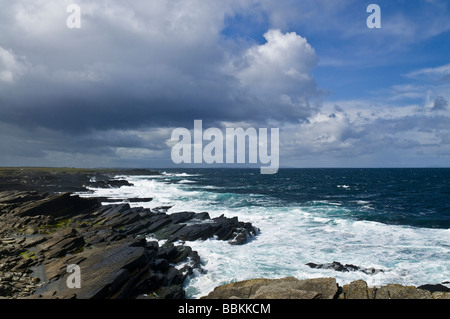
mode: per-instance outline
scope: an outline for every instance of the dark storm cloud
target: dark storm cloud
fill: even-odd
[[[194,0],[176,1],[135,1],[125,4],[119,1],[95,2],[78,0],[81,10],[81,29],[69,29],[66,25],[67,14],[66,7],[73,1],[23,0],[13,2],[0,0],[2,9],[0,16],[0,123],[3,133],[2,150],[5,155],[1,158],[3,164],[12,162],[30,164],[66,162],[80,153],[78,165],[86,165],[81,154],[91,158],[86,163],[96,163],[94,157],[109,156],[125,163],[131,158],[144,159],[169,150],[166,141],[170,136],[170,129],[176,127],[192,127],[194,119],[202,119],[205,126],[221,126],[225,122],[243,122],[267,126],[267,121],[301,122],[315,111],[314,101],[320,94],[310,73],[318,62],[315,52],[306,39],[293,32],[282,32],[275,29],[266,31],[265,42],[258,44],[249,39],[237,38],[222,35],[226,18],[253,7],[252,1],[207,2]]]
[[[179,3],[179,8],[160,1],[157,7],[165,17],[155,17],[155,13],[141,2],[125,6],[113,1],[109,6],[81,3],[84,14],[81,29],[68,29],[65,25],[65,7],[56,3],[22,1],[15,4],[9,4],[14,19],[8,18],[16,28],[15,34],[0,35],[1,46],[8,56],[4,67],[11,75],[0,90],[3,121],[33,127],[42,127],[76,134],[90,130],[129,129],[152,126],[191,126],[193,119],[202,119],[206,124],[218,121],[244,121],[263,122],[270,118],[283,121],[298,121],[310,115],[312,109],[308,99],[318,96],[314,80],[308,74],[318,61],[306,40],[294,34],[270,33],[266,45],[245,44],[240,50],[227,48],[222,40],[220,32],[227,7],[222,12],[211,14],[216,6],[204,4],[200,16]],[[26,18],[34,13],[36,17],[48,14],[49,20],[35,26]],[[270,59],[270,54],[279,52],[281,47],[281,57],[288,60],[285,66]],[[255,90],[256,84],[264,91]]]

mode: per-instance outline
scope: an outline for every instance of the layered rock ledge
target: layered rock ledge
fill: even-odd
[[[257,234],[257,229],[248,223],[223,216],[211,218],[207,212],[179,212],[167,214],[168,207],[158,207],[153,210],[139,207],[130,207],[129,203],[102,205],[99,198],[82,198],[71,193],[52,194],[33,191],[2,191],[0,195],[0,297],[9,298],[185,298],[183,283],[195,268],[202,272],[199,255],[186,245],[185,241],[213,238],[227,241],[233,245],[243,244]],[[70,277],[69,265],[77,265],[80,270],[80,288],[69,285]],[[165,240],[161,246],[158,240]]]
[[[200,299],[450,299],[450,289],[442,285],[428,285],[416,287],[412,286],[405,286],[397,284],[391,284],[380,287],[369,287],[365,281],[361,280],[357,280],[341,287],[337,283],[335,278],[317,278],[301,280],[294,277],[287,277],[279,279],[253,279],[232,283],[217,287],[206,296]]]

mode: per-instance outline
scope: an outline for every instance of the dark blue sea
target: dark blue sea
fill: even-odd
[[[123,176],[135,185],[118,189],[96,189],[94,195],[105,196],[120,199],[131,197],[154,197],[153,202],[132,204],[151,208],[164,205],[173,205],[169,212],[185,211],[208,212],[214,217],[224,214],[229,217],[237,216],[240,220],[250,222],[260,229],[260,234],[244,246],[233,246],[214,239],[185,243],[199,252],[206,272],[197,274],[188,281],[186,288],[189,295],[194,298],[205,295],[219,284],[253,278],[278,278],[286,276],[294,276],[300,279],[318,277],[335,277],[341,285],[359,279],[366,280],[369,285],[376,286],[392,283],[415,285],[434,283],[445,283],[450,281],[450,168],[345,169],[339,168],[325,169],[281,169],[275,175],[261,175],[259,169],[174,169],[160,170],[161,176]],[[358,271],[340,273],[332,269],[312,269],[306,263],[329,263],[334,262],[384,270],[375,274],[368,274]]]

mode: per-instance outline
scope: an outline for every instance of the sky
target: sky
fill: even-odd
[[[83,0],[0,0],[0,166],[145,167],[152,168],[179,167],[171,159],[171,132],[178,127],[193,129],[194,120],[202,120],[205,127],[279,128],[280,166],[285,167],[419,167],[450,166],[450,2],[446,0],[280,0],[215,0],[136,0],[127,2],[116,0],[89,1]],[[366,22],[371,13],[366,10],[369,4],[377,4],[380,9],[381,28],[369,28]],[[74,13],[66,8],[75,2],[80,8],[80,28],[68,28],[67,20]]]

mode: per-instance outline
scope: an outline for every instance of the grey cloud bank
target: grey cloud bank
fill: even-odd
[[[313,74],[321,59],[309,37],[289,29],[300,16],[308,22],[315,21],[305,13],[306,4],[297,5],[288,11],[288,0],[277,4],[271,1],[134,1],[128,4],[119,1],[97,2],[80,1],[82,23],[80,29],[68,29],[66,8],[72,1],[21,0],[12,2],[2,0],[0,18],[0,124],[2,154],[0,165],[119,166],[170,167],[170,149],[166,144],[174,127],[192,128],[193,119],[202,119],[204,124],[221,128],[229,126],[280,127],[280,166],[346,166],[358,162],[361,166],[383,164],[383,153],[399,159],[388,163],[401,165],[412,153],[417,155],[416,165],[423,165],[421,154],[429,154],[426,149],[439,148],[440,158],[430,164],[442,164],[448,159],[449,113],[448,81],[434,84],[422,106],[425,111],[419,112],[420,104],[412,104],[408,112],[395,106],[371,107],[369,102],[361,106],[351,101],[336,102],[342,112],[330,109],[325,88],[321,88]],[[238,16],[266,16],[268,21],[260,33],[261,42],[241,36],[224,35],[228,20]],[[431,81],[448,77],[448,68],[443,66],[410,72],[404,79],[426,78]],[[327,7],[317,18],[322,21],[352,3],[325,5],[324,1],[309,2],[311,16]],[[343,28],[330,19],[329,26],[317,24],[316,29]],[[408,152],[392,150],[391,145],[402,145]],[[365,159],[375,148],[379,149],[376,157]],[[310,161],[313,155],[322,159]],[[358,155],[365,161],[353,160]],[[348,29],[345,36],[353,36]],[[439,113],[436,119],[431,113]]]

